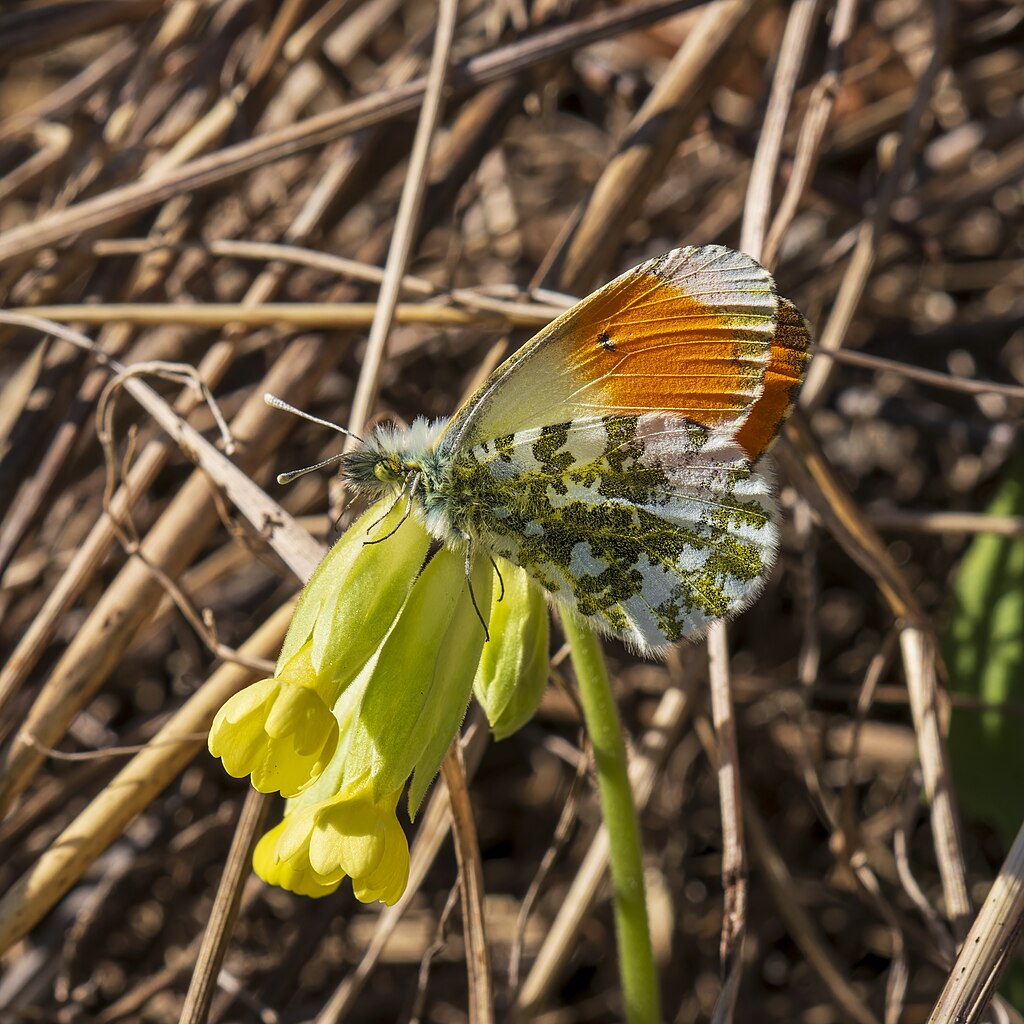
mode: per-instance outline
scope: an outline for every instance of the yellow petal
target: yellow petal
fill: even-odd
[[[253,853],[253,867],[256,874],[267,883],[276,885],[298,894],[316,898],[331,894],[338,888],[341,878],[328,883],[319,879],[309,866],[301,861],[293,862],[277,860],[276,851],[280,835],[284,829],[284,821],[259,839]]]
[[[337,723],[330,710],[319,695],[310,689],[292,684],[282,684],[265,723],[264,729],[271,739],[279,739],[288,736],[292,737],[292,744],[299,754],[305,755],[322,749],[331,731],[337,729]]]
[[[310,895],[315,887],[335,887],[347,873],[351,878],[355,895],[365,902],[381,899],[390,905],[399,899],[407,884],[409,869],[408,842],[395,814],[399,792],[394,793],[377,802],[371,800],[368,779],[363,787],[351,787],[331,798],[286,814],[284,821],[261,840],[253,860],[260,878],[296,891],[301,884]]]
[[[236,778],[251,773],[253,787],[261,792],[280,792],[286,796],[295,796],[319,777],[334,754],[339,736],[337,721],[319,695],[308,688],[274,679],[256,683],[230,698],[215,717],[208,743],[211,753],[222,758],[226,771]]]
[[[404,892],[407,885],[410,864],[407,840],[403,831],[395,820],[393,829],[389,828],[385,840],[385,850],[376,869],[357,884],[354,877],[353,882],[354,893],[361,902],[367,903],[379,900],[389,906],[397,902]]]
[[[248,687],[228,700],[216,715],[208,738],[208,748],[213,756],[222,758],[226,772],[235,777],[243,777],[263,758],[265,739],[263,728],[265,700],[276,692],[276,683],[272,680],[265,680]]]
[[[278,859],[291,861],[302,855],[306,849],[315,824],[317,810],[320,805],[313,805],[287,814],[275,831],[278,832],[276,855]]]
[[[384,828],[379,809],[368,800],[339,798],[327,803],[317,815],[317,823],[310,842],[310,862],[318,872],[328,874],[340,868],[354,879],[372,872],[378,866],[384,851]]]

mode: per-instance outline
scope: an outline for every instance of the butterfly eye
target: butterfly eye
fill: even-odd
[[[402,481],[408,472],[399,457],[393,455],[376,463],[373,468],[373,474],[379,480],[386,483],[396,483]]]

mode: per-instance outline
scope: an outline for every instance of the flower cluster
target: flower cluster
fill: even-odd
[[[503,562],[496,574],[488,557],[475,558],[467,581],[464,554],[443,548],[430,556],[431,538],[413,517],[403,520],[403,509],[378,505],[356,522],[325,558],[301,595],[273,676],[241,690],[221,707],[210,730],[209,748],[233,777],[249,775],[255,789],[288,797],[284,820],[259,840],[252,861],[259,877],[302,895],[321,896],[333,892],[347,875],[359,900],[395,903],[405,889],[409,868],[409,848],[396,814],[399,798],[409,780],[408,809],[413,818],[464,716],[471,694],[475,692],[498,739],[511,734],[533,715],[547,679],[548,619],[541,591],[522,570]],[[486,643],[479,608],[488,621],[490,641]]]

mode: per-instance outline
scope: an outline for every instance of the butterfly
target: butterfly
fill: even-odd
[[[562,314],[499,367],[447,422],[419,419],[403,430],[385,425],[338,461],[350,488],[371,498],[401,497],[437,540],[465,553],[468,567],[476,549],[520,565],[556,602],[582,615],[595,628],[642,652],[657,652],[682,639],[698,637],[714,620],[740,612],[756,598],[771,567],[779,544],[778,510],[769,473],[760,463],[799,392],[809,356],[809,326],[790,301],[778,296],[772,276],[752,258],[719,245],[678,248],[626,272]]]

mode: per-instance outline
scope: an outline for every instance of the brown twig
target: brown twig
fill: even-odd
[[[459,881],[466,942],[466,957],[470,991],[469,1018],[471,1024],[486,1024],[495,1020],[491,982],[491,971],[485,924],[483,876],[475,825],[462,761],[457,741],[442,760],[441,771],[447,787],[451,804],[452,826],[459,869]]]
[[[273,798],[251,789],[246,796],[227,857],[221,879],[196,961],[179,1019],[179,1024],[206,1024],[217,981],[238,913],[244,884],[251,870],[252,851]]]

